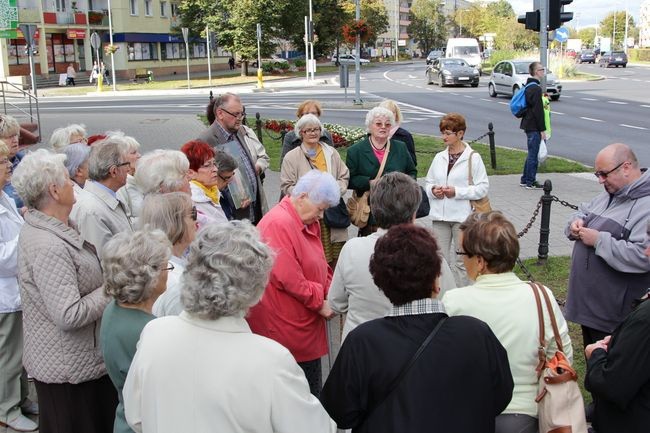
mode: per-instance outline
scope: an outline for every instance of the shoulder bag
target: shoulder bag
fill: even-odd
[[[482,213],[489,212],[492,210],[488,196],[486,195],[485,197],[475,200],[470,200],[470,204],[474,212]],[[472,171],[472,158],[474,154],[479,154],[475,151],[471,151],[468,162],[468,185],[474,185]]]
[[[366,191],[359,196],[355,190],[352,195],[347,202],[347,208],[352,223],[360,229],[367,226],[370,213],[369,196],[370,191]],[[383,173],[386,164],[390,149],[390,139],[387,143],[386,150],[379,169],[374,179],[375,180],[379,179]]]
[[[537,308],[539,328],[538,365],[536,369],[539,381],[538,394],[535,400],[538,406],[539,433],[587,433],[587,427],[583,399],[577,381],[577,375],[565,355],[556,320],[549,297],[543,286],[535,282],[529,282],[535,297]],[[555,355],[547,360],[543,309],[539,293],[542,293],[550,319],[557,348]]]

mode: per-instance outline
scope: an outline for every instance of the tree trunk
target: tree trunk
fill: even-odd
[[[241,65],[241,76],[247,76],[248,74],[248,60],[242,60]]]

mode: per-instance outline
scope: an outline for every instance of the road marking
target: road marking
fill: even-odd
[[[636,126],[624,124],[619,124],[619,126],[635,129],[643,130],[647,130],[648,128]]]
[[[509,103],[501,101],[498,101],[499,104],[505,105],[509,105]]]
[[[550,112],[553,114],[560,115],[564,115],[565,113],[553,111]]]
[[[580,98],[581,100],[590,101],[596,101],[599,99],[593,98]]]
[[[627,102],[617,101],[613,101],[609,100],[611,101],[607,101],[608,103],[613,104],[623,105],[627,105]]]
[[[632,81],[639,82],[643,81],[642,80],[638,79],[632,79]]]
[[[494,100],[485,98],[480,98],[480,100],[488,102],[492,102]]]
[[[458,96],[459,94],[458,93],[450,92],[451,95]]]
[[[581,119],[595,122],[603,122],[603,120],[597,119],[586,117],[580,117]]]
[[[565,95],[564,94],[563,99],[569,98],[573,98],[573,96]]]
[[[418,110],[420,113],[423,112],[438,115],[445,115],[446,113],[441,112],[414,105],[402,102],[397,103],[401,106],[408,107]]]
[[[412,75],[407,76],[411,79],[413,79],[420,78]]]
[[[650,108],[650,105],[639,105],[642,107],[646,108]]]
[[[473,96],[466,95],[462,95],[466,98],[473,99]]]

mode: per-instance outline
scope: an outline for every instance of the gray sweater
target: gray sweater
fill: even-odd
[[[109,298],[103,294],[101,266],[93,247],[82,240],[76,230],[41,212],[31,209],[25,216],[25,222],[19,236],[18,247],[18,276],[23,305],[24,351],[23,363],[28,373],[39,381],[49,383],[79,383],[100,378],[106,371],[98,344],[99,322]]]

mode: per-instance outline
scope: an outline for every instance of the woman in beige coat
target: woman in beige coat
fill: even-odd
[[[313,169],[317,169],[323,172],[327,172],[335,178],[339,186],[341,197],[345,194],[348,188],[349,170],[340,157],[336,149],[320,140],[323,127],[318,117],[312,114],[306,114],[297,121],[294,130],[302,140],[302,144],[286,154],[282,163],[280,176],[281,182],[281,192],[285,195],[290,195],[299,178]],[[340,251],[348,237],[346,228],[334,228],[327,225],[323,218],[320,222],[321,230],[321,238],[328,264],[333,268],[336,264]]]

